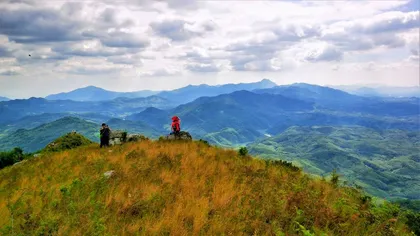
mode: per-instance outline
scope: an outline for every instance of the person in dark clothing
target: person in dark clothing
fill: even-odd
[[[104,122],[100,130],[100,148],[102,148],[104,146],[109,146],[110,131],[111,131],[109,127]]]

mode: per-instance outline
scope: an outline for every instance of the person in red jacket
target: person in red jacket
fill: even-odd
[[[173,131],[169,134],[172,134],[179,135],[179,134],[181,130],[180,124],[180,120],[179,117],[175,116],[172,117],[171,131]]]

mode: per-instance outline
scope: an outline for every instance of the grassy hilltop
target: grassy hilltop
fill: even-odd
[[[237,152],[213,147],[201,142],[142,141],[100,150],[97,144],[90,144],[75,149],[43,153],[41,157],[34,158],[23,163],[0,170],[0,235],[193,235],[410,235],[403,216],[397,207],[386,203],[381,206],[374,205],[369,198],[354,188],[338,186],[336,178],[326,180],[310,178],[297,168],[280,161],[272,162],[241,155]],[[103,173],[114,170],[109,178]]]

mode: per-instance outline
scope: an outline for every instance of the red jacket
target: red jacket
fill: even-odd
[[[175,122],[172,122],[172,126],[171,124],[172,130],[177,132],[180,131],[180,126],[179,121]]]
[[[180,127],[180,121],[178,117],[177,116],[173,116],[175,117],[172,117],[172,121],[173,121],[171,125],[173,131],[178,132],[179,132],[181,128]]]

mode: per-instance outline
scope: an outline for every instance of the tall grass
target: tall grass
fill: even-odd
[[[131,143],[100,150],[96,144],[60,152],[45,154],[40,158],[30,160],[20,165],[6,168],[0,171],[0,234],[43,235],[224,235],[409,235],[397,209],[392,206],[374,207],[356,188],[338,187],[325,180],[314,180],[292,166],[279,162],[272,162],[239,155],[237,151],[219,149],[200,142],[189,142],[144,141],[137,143]],[[114,170],[114,175],[109,178],[105,177],[104,172]]]

